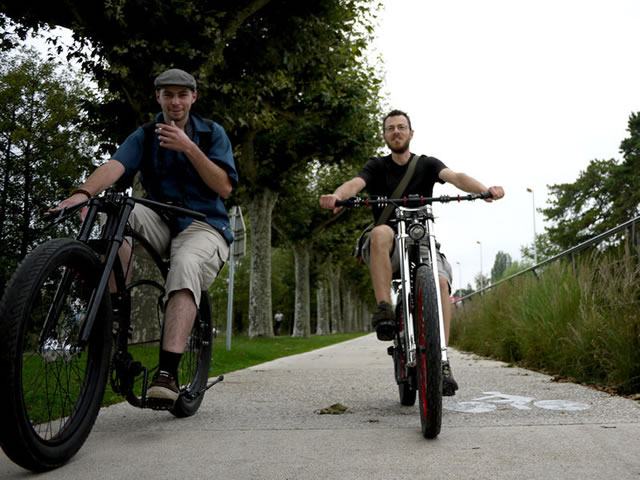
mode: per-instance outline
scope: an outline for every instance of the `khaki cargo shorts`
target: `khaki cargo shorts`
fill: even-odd
[[[452,279],[452,269],[445,255],[437,248],[437,264],[439,276],[444,278],[448,281],[449,293],[451,293]],[[400,258],[397,240],[394,235],[394,246],[391,255],[392,271],[395,273],[399,271],[400,267]],[[362,248],[362,259],[365,264],[369,266],[370,248],[370,237],[367,238]],[[428,257],[428,246],[421,246],[421,255],[423,259]]]
[[[156,212],[151,209],[140,204],[136,204],[129,219],[131,227],[145,237],[157,252],[162,256],[170,259],[170,267],[165,286],[165,302],[172,292],[188,288],[192,293],[195,301],[199,306],[201,290],[207,290],[212,285],[221,269],[229,258],[230,248],[223,236],[206,222],[195,220],[184,230],[172,239],[169,228]],[[139,245],[134,245],[134,253],[148,256],[144,248]]]

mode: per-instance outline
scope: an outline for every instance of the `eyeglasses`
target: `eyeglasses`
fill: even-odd
[[[409,126],[405,124],[400,124],[402,125],[396,125],[398,126],[393,125],[385,127],[384,128],[385,133],[390,133],[397,129],[399,131],[403,132],[409,130]]]

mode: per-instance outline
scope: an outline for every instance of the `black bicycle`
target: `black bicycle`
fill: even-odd
[[[396,334],[393,346],[388,347],[388,353],[393,357],[395,378],[398,386],[401,405],[413,406],[418,395],[422,433],[425,438],[436,438],[441,431],[443,375],[443,364],[448,361],[442,312],[440,306],[440,293],[437,262],[437,250],[433,224],[434,220],[431,203],[482,199],[491,198],[491,193],[457,196],[423,197],[414,195],[398,199],[354,197],[336,202],[336,206],[349,207],[372,206],[383,207],[394,204],[396,221],[395,227],[400,257],[399,277],[395,276],[392,285],[400,300],[396,307]]]
[[[146,400],[147,387],[157,367],[164,311],[164,282],[169,266],[144,238],[129,226],[128,218],[136,203],[144,204],[162,215],[180,214],[203,220],[204,215],[184,208],[132,197],[117,191],[84,202],[55,214],[48,227],[64,221],[86,205],[88,209],[77,239],[59,238],[47,241],[32,251],[22,262],[10,280],[0,303],[0,383],[3,389],[0,398],[0,444],[5,453],[18,465],[38,473],[61,466],[79,450],[88,436],[98,415],[107,382],[133,406],[141,408],[158,408]],[[206,390],[222,380],[222,375],[208,384],[213,342],[211,311],[208,292],[203,291],[198,313],[179,367],[180,394],[170,412],[178,418],[196,414]],[[157,278],[144,273],[140,279],[127,281],[130,265],[122,265],[117,253],[126,237],[146,249]],[[138,317],[148,317],[144,326],[138,324]],[[107,221],[99,222],[99,214],[103,214]]]

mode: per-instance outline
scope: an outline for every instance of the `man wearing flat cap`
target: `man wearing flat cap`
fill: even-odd
[[[148,390],[148,402],[161,408],[170,408],[178,397],[177,370],[198,309],[201,291],[209,288],[229,256],[230,245],[233,240],[223,199],[228,196],[238,180],[231,144],[223,128],[216,123],[191,112],[191,108],[197,97],[197,86],[193,75],[179,69],[170,69],[157,76],[154,82],[156,98],[163,112],[157,114],[153,123],[140,127],[127,138],[108,162],[100,166],[74,194],[59,204],[54,210],[72,206],[99,194],[122,178],[131,179],[139,171],[141,183],[149,198],[160,202],[177,204],[207,215],[204,221],[195,220],[190,217],[178,217],[164,221],[157,213],[137,203],[128,222],[148,240],[155,249],[170,258],[170,268],[165,287],[167,302],[159,368]],[[125,242],[119,251],[123,265],[128,265],[132,247]]]

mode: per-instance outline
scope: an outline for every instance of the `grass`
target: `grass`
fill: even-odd
[[[520,276],[491,290],[481,297],[476,296],[461,309],[455,309],[451,333],[451,344],[463,350],[517,364],[624,394],[636,394],[640,392],[640,267],[637,255],[626,250],[612,254],[595,253],[582,258],[575,263],[559,261],[545,268],[537,277],[531,274]]]
[[[211,375],[215,376],[242,369],[279,358],[306,352],[356,338],[366,334],[365,332],[356,333],[315,336],[308,338],[302,338],[282,337],[249,339],[245,336],[233,337],[230,351],[226,350],[225,337],[219,337],[215,339],[211,371]]]
[[[226,374],[230,372],[246,368],[283,357],[303,353],[356,338],[366,334],[362,333],[354,333],[313,336],[309,338],[276,337],[272,338],[260,338],[250,339],[246,336],[237,336],[232,338],[231,350],[226,350],[226,340],[224,336],[218,336],[214,341],[212,360],[209,377]],[[148,366],[156,365],[158,350],[157,346],[148,348],[142,347],[132,347],[130,350],[135,359]],[[113,392],[108,384],[105,391],[103,407],[124,401],[123,397]]]

